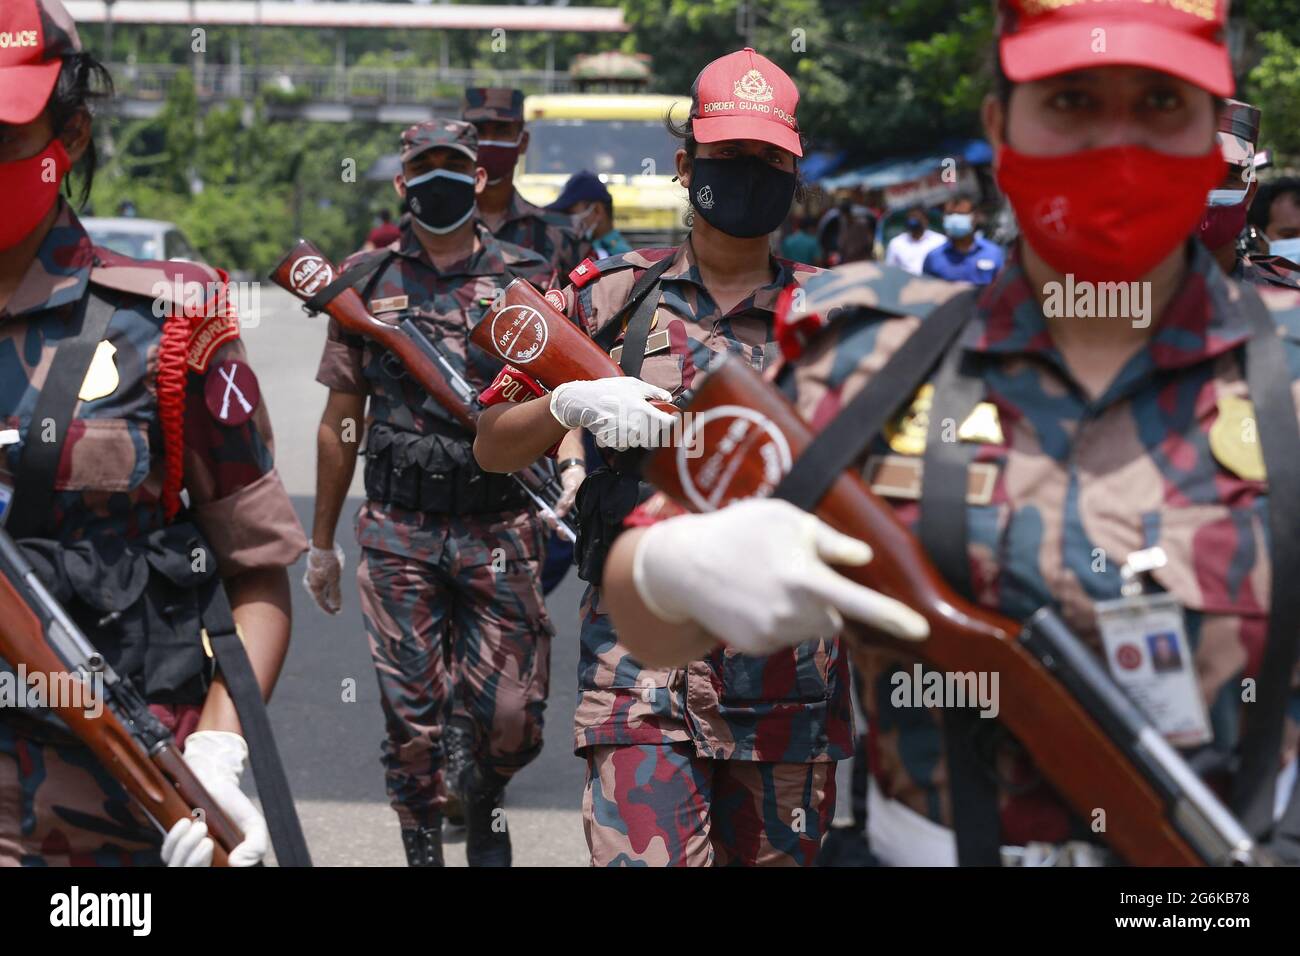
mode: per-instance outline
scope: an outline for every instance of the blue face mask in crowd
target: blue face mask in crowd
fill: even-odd
[[[1268,253],[1271,255],[1284,258],[1294,263],[1300,264],[1300,237],[1270,240]]]
[[[973,214],[967,213],[950,213],[945,215],[943,220],[944,230],[949,238],[960,239],[971,235],[974,230]]]
[[[906,221],[906,228],[910,231],[919,231],[923,226],[923,222],[921,219],[914,217],[909,217]]]

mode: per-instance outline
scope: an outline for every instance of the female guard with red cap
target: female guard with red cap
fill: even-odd
[[[111,88],[106,69],[82,49],[75,26],[59,0],[6,0],[0,7],[0,36],[21,40],[0,46],[0,395],[0,519],[44,583],[116,673],[131,682],[178,741],[194,774],[245,837],[228,855],[232,865],[253,866],[269,852],[268,824],[239,787],[249,748],[231,697],[245,691],[270,693],[287,649],[291,613],[286,569],[306,548],[306,540],[274,467],[268,414],[245,355],[223,272],[193,263],[137,261],[93,245],[59,186],[79,164],[86,174],[83,203],[95,165],[90,106]],[[43,705],[29,708],[0,706],[0,865],[135,865],[209,865],[215,848],[203,820],[183,819],[162,834],[86,747]],[[237,624],[257,681],[226,680],[228,648],[238,648]],[[296,848],[276,843],[281,862],[305,862]]]
[[[680,660],[674,668],[645,667],[621,645],[608,617],[599,580],[608,548],[637,502],[649,493],[633,475],[622,473],[616,456],[587,478],[578,496],[580,573],[590,584],[583,601],[576,749],[589,762],[583,821],[595,865],[807,864],[812,861],[833,814],[835,762],[849,755],[852,737],[847,674],[837,641],[814,636],[769,657],[740,654],[734,648]],[[769,236],[785,219],[794,198],[802,146],[796,116],[798,93],[788,75],[766,58],[748,48],[711,62],[698,76],[676,160],[678,177],[689,196],[694,221],[687,241],[677,249],[648,249],[578,266],[564,295],[565,311],[621,363],[627,377],[565,384],[540,401],[488,409],[480,423],[475,455],[486,469],[515,471],[564,438],[563,460],[581,448],[580,425],[610,451],[651,444],[656,426],[671,419],[648,402],[669,400],[693,384],[712,351],[733,351],[761,370],[777,357],[772,323],[780,292],[817,271],[772,257]],[[645,342],[640,354],[624,354],[620,342]]]
[[[1221,794],[1251,832],[1284,856],[1295,851],[1300,802],[1291,797],[1298,735],[1284,714],[1296,712],[1292,683],[1300,605],[1294,583],[1300,570],[1299,298],[1292,290],[1247,288],[1225,277],[1195,234],[1209,194],[1226,172],[1216,137],[1218,112],[1233,88],[1224,0],[1003,1],[999,7],[999,84],[982,109],[998,178],[1022,228],[1005,269],[981,292],[900,284],[898,275],[867,262],[810,279],[803,314],[782,319],[826,326],[784,372],[783,384],[814,427],[824,428],[915,334],[949,337],[935,365],[911,369],[884,434],[860,434],[860,463],[879,494],[891,500],[949,583],[972,599],[1021,621],[1048,605],[1091,647],[1155,726]],[[890,864],[1094,863],[1108,858],[1101,834],[1127,822],[1103,806],[1085,820],[1074,815],[996,720],[997,696],[1017,693],[1005,683],[986,701],[919,706],[911,655],[874,649],[855,655],[867,694],[872,772],[868,819],[873,852]],[[640,659],[670,666],[724,646],[772,650],[798,644],[845,617],[866,620],[881,597],[842,580],[831,589],[829,564],[866,564],[870,548],[832,534],[817,519],[777,501],[749,501],[712,514],[674,518],[620,537],[606,570],[606,596],[623,642]],[[754,574],[774,563],[800,569],[787,575]]]

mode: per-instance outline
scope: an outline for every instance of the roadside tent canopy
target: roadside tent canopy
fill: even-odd
[[[993,157],[992,150],[988,143],[981,139],[948,141],[934,152],[887,159],[820,180],[817,185],[828,191],[847,188],[881,189],[922,179],[944,168],[945,162],[956,159],[959,164],[978,165],[990,163]]]

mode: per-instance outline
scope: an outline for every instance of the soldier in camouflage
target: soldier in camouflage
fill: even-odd
[[[0,50],[0,189],[7,207],[0,229],[0,515],[50,589],[116,671],[133,682],[184,748],[185,760],[246,836],[229,856],[233,865],[257,864],[269,850],[266,823],[238,786],[248,749],[223,678],[217,677],[200,635],[200,593],[219,581],[228,594],[263,691],[272,688],[288,648],[290,604],[286,569],[306,548],[306,540],[274,466],[270,420],[241,341],[223,271],[192,263],[137,261],[93,245],[59,186],[79,160],[94,168],[89,103],[111,88],[106,70],[83,51],[73,22],[59,0],[12,0],[0,12],[0,35],[32,31],[37,44]],[[215,849],[203,822],[182,819],[164,839],[118,783],[49,710],[0,708],[0,865],[208,865]],[[34,519],[23,489],[34,449],[50,424],[33,420],[63,344],[88,333],[96,314],[108,319],[84,376],[65,430],[47,510]],[[19,488],[6,515],[6,486]]]
[[[478,201],[478,214],[491,233],[499,240],[537,252],[551,264],[556,277],[567,275],[590,252],[590,244],[579,236],[571,217],[536,206],[522,197],[514,186],[514,177],[518,158],[528,150],[529,134],[524,123],[523,94],[520,90],[505,88],[467,88],[464,95],[462,119],[475,125],[479,140],[479,163],[487,172],[487,185]]]
[[[622,519],[649,489],[632,480],[618,505],[617,461],[589,476],[578,498],[582,566],[590,584],[583,598],[575,750],[588,761],[583,822],[594,865],[805,865],[812,861],[835,810],[835,764],[852,750],[852,729],[846,664],[836,640],[813,640],[767,657],[720,651],[674,668],[645,666],[620,642],[609,618],[594,552],[601,536],[621,530]],[[578,266],[558,302],[574,321],[620,361],[634,287],[659,273],[645,294],[653,309],[639,376],[562,386],[548,400],[486,410],[475,451],[491,470],[515,469],[562,436],[561,457],[581,435],[567,429],[582,423],[606,446],[627,446],[612,436],[638,416],[661,417],[644,399],[673,399],[695,384],[712,354],[727,351],[764,370],[779,357],[772,320],[782,293],[816,273],[814,268],[771,257],[768,238],[790,209],[801,146],[794,115],[798,94],[790,79],[772,62],[748,49],[714,61],[698,77],[685,147],[677,152],[678,172],[696,207],[691,235],[679,249],[644,249]],[[722,108],[737,89],[778,109],[759,118],[751,111]],[[615,529],[600,529],[612,508]]]
[[[1257,285],[1270,285],[1282,288],[1300,289],[1299,272],[1291,262],[1279,256],[1248,254],[1239,251],[1238,239],[1246,225],[1248,212],[1256,196],[1259,184],[1255,172],[1255,161],[1261,113],[1258,108],[1239,100],[1228,100],[1220,112],[1218,138],[1228,169],[1224,182],[1210,193],[1208,206],[1199,226],[1198,235],[1224,271],[1235,279]]]
[[[473,461],[470,435],[402,371],[394,356],[331,323],[316,379],[330,390],[319,434],[317,496],[307,586],[323,610],[337,613],[342,554],[335,544],[335,530],[355,465],[358,423],[365,417],[366,500],[356,516],[356,537],[364,552],[357,580],[387,727],[383,753],[387,785],[411,865],[442,865],[441,822],[448,791],[458,794],[465,808],[469,865],[509,866],[512,852],[499,802],[507,782],[541,750],[552,628],[538,587],[544,528],[510,478],[485,474]],[[457,120],[435,120],[411,127],[402,134],[402,172],[394,184],[409,213],[397,248],[376,253],[375,270],[359,289],[371,313],[383,322],[412,317],[476,388],[486,387],[501,364],[469,345],[468,336],[502,287],[518,275],[544,287],[552,270],[539,254],[495,239],[473,214],[487,177],[477,161],[474,126]]]
[[[922,537],[932,496],[922,492],[921,468],[939,444],[919,422],[942,400],[940,376],[952,367],[978,385],[976,406],[955,433],[966,462],[965,527],[946,530],[954,570],[977,602],[1020,620],[1049,605],[1105,660],[1116,680],[1141,667],[1148,648],[1113,641],[1100,605],[1118,597],[1134,556],[1157,547],[1142,599],[1177,601],[1176,637],[1185,660],[1149,649],[1156,667],[1178,667],[1185,679],[1180,691],[1167,688],[1150,717],[1220,793],[1232,793],[1238,745],[1257,720],[1248,688],[1258,676],[1280,590],[1272,585],[1278,529],[1270,529],[1270,489],[1255,429],[1256,386],[1281,396],[1281,420],[1262,445],[1296,426],[1289,407],[1300,402],[1300,293],[1270,286],[1258,290],[1267,310],[1253,311],[1250,288],[1229,278],[1194,236],[1206,190],[1224,180],[1215,133],[1215,98],[1231,92],[1232,74],[1218,25],[1132,0],[1080,11],[1006,0],[1001,9],[1003,83],[985,106],[986,130],[997,151],[998,178],[1025,230],[1003,271],[972,305],[945,359],[896,422],[871,440],[859,465],[872,485]],[[794,563],[866,563],[871,553],[841,539],[815,553],[804,542],[830,529],[781,502],[751,500],[709,515],[679,517],[621,537],[610,559],[606,590],[621,635],[633,652],[680,660],[721,638],[733,646],[794,644],[826,613],[861,619],[870,592],[860,588],[809,596],[804,575],[774,573],[756,584],[747,526],[768,520],[768,545]],[[915,658],[904,652],[854,648],[866,691],[872,768],[869,821],[872,849],[885,863],[951,865],[957,859],[949,743],[941,732],[941,711],[895,693]],[[924,334],[937,306],[963,293],[862,262],[810,279],[803,311],[782,321],[826,326],[801,355],[794,349],[779,381],[813,427],[824,428],[914,334]],[[1096,839],[1042,778],[1014,740],[993,730],[977,743],[998,783],[994,826],[1004,860],[1061,859],[1065,842]],[[1047,303],[1069,281],[1143,279],[1155,301],[1145,320],[1132,308],[1101,317],[1060,313]],[[717,567],[735,601],[803,602],[805,618],[754,615],[733,628],[687,581],[703,567]],[[1094,50],[1077,61],[1061,55],[1063,31],[1085,37],[1112,17],[1142,31],[1141,40],[1111,61]],[[1285,358],[1279,379],[1248,378],[1244,349],[1254,337],[1274,337]],[[1289,799],[1288,773],[1279,772],[1277,786],[1262,789],[1265,836]],[[1281,729],[1277,768],[1294,768],[1300,733],[1292,719]],[[1158,716],[1177,707],[1200,719],[1166,731]],[[1178,89],[1157,123],[1138,107]],[[1072,176],[1070,163],[1086,148],[1089,172]],[[1108,188],[1141,181],[1141,191]]]

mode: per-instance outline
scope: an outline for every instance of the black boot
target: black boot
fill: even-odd
[[[468,865],[472,867],[510,867],[512,863],[512,850],[504,812],[501,808],[503,794],[507,779],[474,765],[465,776],[465,787],[461,790],[467,830],[465,847]]]
[[[473,725],[462,718],[452,718],[442,732],[442,746],[445,762],[445,785],[448,793],[460,799],[468,778],[469,771],[475,765],[475,737]]]
[[[434,826],[411,830],[402,829],[402,838],[409,866],[414,867],[444,867],[441,827],[441,820]]]

